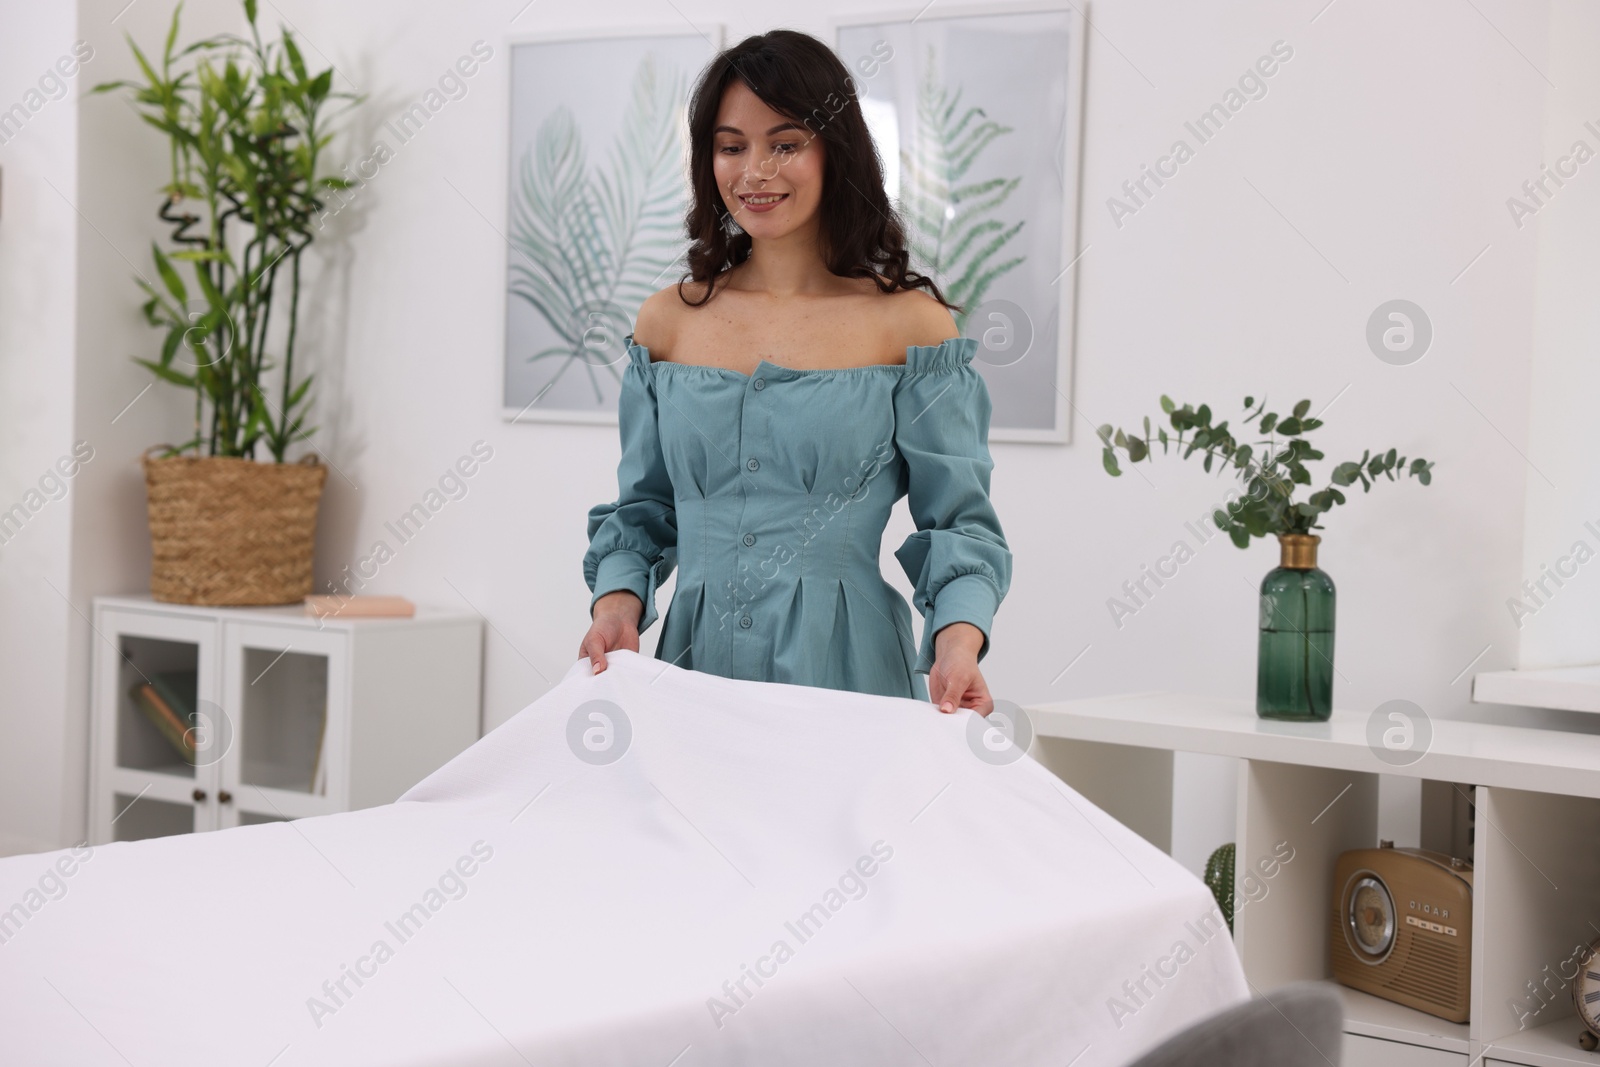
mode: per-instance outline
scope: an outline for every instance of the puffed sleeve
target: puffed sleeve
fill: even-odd
[[[637,630],[643,632],[657,619],[656,591],[672,573],[677,559],[677,532],[674,493],[661,448],[655,383],[648,350],[632,343],[632,335],[627,336],[628,364],[624,371],[618,405],[621,456],[618,468],[619,493],[615,501],[596,505],[588,512],[589,547],[583,558],[583,574],[592,593],[590,613],[599,597],[617,590],[629,590],[638,595],[645,607]]]
[[[895,387],[895,442],[907,466],[909,510],[918,530],[894,553],[914,587],[914,606],[923,614],[924,626],[915,673],[929,673],[934,661],[934,636],[945,626],[962,620],[979,628],[985,637],[977,658],[987,655],[993,618],[1011,583],[1012,555],[989,497],[990,475],[993,465],[987,443],[992,406],[986,384],[971,362],[978,345],[974,338],[953,338],[938,346],[914,346],[908,350],[907,371]]]

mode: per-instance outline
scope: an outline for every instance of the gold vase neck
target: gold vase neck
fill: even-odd
[[[1317,565],[1317,547],[1320,541],[1320,535],[1300,534],[1279,534],[1281,552],[1280,567],[1292,569],[1314,569]]]

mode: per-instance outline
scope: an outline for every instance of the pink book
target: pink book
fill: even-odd
[[[406,598],[398,596],[361,595],[350,597],[331,595],[310,595],[305,598],[305,614],[321,618],[338,617],[414,617],[415,605]]]

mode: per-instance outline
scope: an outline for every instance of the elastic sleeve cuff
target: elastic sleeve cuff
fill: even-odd
[[[956,577],[945,583],[936,594],[934,608],[924,627],[921,652],[915,673],[930,672],[934,661],[935,637],[939,630],[955,622],[968,622],[983,632],[983,642],[977,657],[980,662],[988,652],[993,619],[1000,602],[1000,595],[994,583],[982,574],[967,573]]]
[[[651,570],[648,560],[642,554],[626,549],[616,549],[601,558],[598,564],[590,610],[592,619],[595,604],[600,597],[612,592],[623,590],[632,592],[639,597],[645,608],[638,629],[642,633],[655,619]]]

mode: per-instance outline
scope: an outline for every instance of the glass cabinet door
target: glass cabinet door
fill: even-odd
[[[304,628],[225,622],[223,641],[224,704],[233,729],[232,745],[222,764],[220,821],[224,827],[292,819],[343,810],[347,788],[344,773],[347,685],[343,634]]]
[[[227,744],[214,674],[216,628],[206,620],[109,611],[102,616],[98,636],[115,647],[101,656],[95,680],[95,775],[98,780],[91,817],[91,837],[100,843],[214,829],[217,825],[217,766]]]

